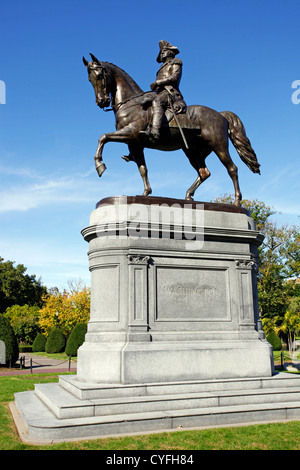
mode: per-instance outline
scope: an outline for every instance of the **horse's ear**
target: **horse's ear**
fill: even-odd
[[[93,61],[99,64],[101,63],[99,61],[91,52],[90,55]]]
[[[84,56],[82,59],[85,66],[88,66],[88,62],[85,58]]]

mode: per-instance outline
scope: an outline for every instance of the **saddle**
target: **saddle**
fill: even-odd
[[[167,124],[171,122],[175,114],[182,114],[186,112],[187,106],[180,92],[179,92],[169,85],[165,87],[169,94],[169,103],[165,112],[165,118]],[[149,109],[152,105],[153,100],[158,96],[155,92],[146,92],[140,99],[140,103],[143,109]],[[149,122],[151,121],[151,115]]]

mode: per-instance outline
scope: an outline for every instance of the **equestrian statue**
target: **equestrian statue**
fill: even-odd
[[[182,72],[182,61],[176,57],[179,53],[178,48],[163,40],[159,42],[159,53],[156,61],[162,64],[157,72],[156,79],[150,86],[151,91],[144,92],[125,71],[111,63],[100,61],[92,54],[89,63],[83,56],[83,63],[87,68],[89,80],[92,84],[95,92],[96,104],[103,109],[111,107],[114,112],[116,120],[116,131],[104,134],[100,137],[95,157],[95,164],[99,177],[107,169],[102,159],[103,146],[108,142],[116,142],[127,143],[129,150],[129,155],[121,157],[127,162],[132,161],[137,164],[144,184],[144,196],[149,196],[152,192],[148,177],[148,173],[144,155],[144,148],[149,148],[166,151],[182,149],[197,173],[197,178],[186,193],[185,200],[192,200],[196,189],[211,175],[205,164],[206,157],[212,152],[216,154],[225,167],[233,182],[235,194],[234,204],[239,207],[242,197],[239,185],[237,168],[230,156],[228,149],[229,138],[233,144],[242,160],[250,169],[254,173],[260,173],[257,157],[246,134],[244,126],[238,116],[230,111],[218,112],[210,108],[199,105],[187,106],[179,89]]]

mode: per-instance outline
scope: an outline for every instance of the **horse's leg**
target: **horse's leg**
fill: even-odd
[[[102,153],[104,144],[102,138],[103,138],[103,134],[98,141],[98,144],[95,156],[94,155],[95,166],[99,177],[101,177],[106,168],[106,166],[104,162],[102,160]]]
[[[143,196],[147,196],[152,193],[152,190],[149,182],[147,166],[146,166],[144,154],[143,147],[139,146],[140,145],[129,144],[128,147],[129,147],[130,157],[131,160],[136,162],[137,165],[144,184],[144,191]]]
[[[233,162],[231,158],[228,150],[228,146],[226,146],[226,147],[220,150],[216,150],[216,148],[214,151],[219,158],[220,160],[226,168],[228,173],[231,178],[233,182],[235,193],[235,198],[234,205],[240,207],[242,198],[242,196],[239,185],[238,176],[238,170],[236,166]]]
[[[129,125],[118,131],[110,133],[104,134],[99,138],[97,150],[94,158],[95,160],[95,165],[99,176],[101,176],[105,170],[106,167],[102,160],[102,156],[104,145],[108,142],[120,142],[124,143],[128,140],[133,140],[136,136],[136,131]]]
[[[185,198],[187,200],[193,200],[193,197],[196,190],[200,185],[201,184],[201,180],[200,175],[199,175],[189,189],[187,190]]]
[[[139,171],[143,180],[144,185],[144,189],[143,196],[147,196],[152,193],[152,190],[149,181],[148,176],[148,172],[147,167],[145,164],[141,164],[138,166],[139,170]]]
[[[210,175],[210,173],[205,164],[205,160],[206,156],[210,153],[210,150],[202,151],[199,157],[197,159],[197,153],[199,154],[199,150],[192,150],[194,149],[189,150],[183,149],[188,157],[191,164],[194,167],[198,174],[198,176],[195,181],[192,185],[187,191],[185,199],[188,200],[193,200],[193,197],[196,190]]]

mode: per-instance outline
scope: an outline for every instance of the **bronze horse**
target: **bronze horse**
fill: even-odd
[[[234,205],[239,206],[242,198],[238,180],[238,171],[230,156],[228,149],[228,137],[229,137],[243,162],[255,173],[260,173],[259,166],[256,155],[246,135],[244,127],[238,116],[231,112],[227,111],[220,113],[208,107],[197,105],[188,106],[186,113],[173,116],[166,117],[161,132],[161,137],[157,143],[151,142],[141,131],[145,130],[151,121],[151,103],[155,95],[152,91],[144,93],[132,78],[120,68],[108,62],[101,62],[91,53],[92,61],[88,62],[83,56],[83,64],[87,67],[89,80],[92,84],[95,92],[96,104],[103,109],[112,106],[116,120],[116,131],[104,134],[100,137],[95,157],[95,163],[97,171],[100,177],[106,168],[102,160],[103,147],[108,142],[120,142],[128,144],[130,154],[122,157],[127,161],[134,161],[138,166],[144,185],[144,191],[143,196],[148,196],[152,192],[148,178],[147,169],[144,156],[144,148],[149,148],[167,151],[182,149],[195,169],[198,175],[195,181],[187,191],[185,199],[192,200],[196,189],[211,175],[205,164],[206,157],[213,151],[224,165],[233,182],[235,193]]]

